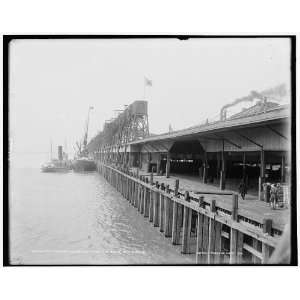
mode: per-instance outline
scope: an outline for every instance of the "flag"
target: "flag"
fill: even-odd
[[[147,86],[152,86],[152,80],[151,80],[146,77],[144,77],[146,87]]]

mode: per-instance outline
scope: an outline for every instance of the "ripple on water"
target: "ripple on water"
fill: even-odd
[[[180,250],[172,246],[169,239],[165,239],[153,225],[134,208],[113,188],[98,173],[81,174],[73,173],[48,176],[37,169],[12,171],[11,186],[13,190],[10,201],[12,215],[10,236],[12,243],[11,251],[12,263],[17,264],[62,264],[138,264],[161,263],[194,263],[194,258],[180,255]],[[33,249],[46,250],[64,250],[51,253],[32,253]]]

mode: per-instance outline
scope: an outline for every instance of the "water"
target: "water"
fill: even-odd
[[[38,169],[22,168],[24,169],[12,169],[10,176],[10,258],[12,264],[177,264],[195,263],[195,255],[180,255],[180,246],[174,247],[168,239],[133,207],[112,187],[105,180],[99,173],[80,174],[71,172],[67,174],[43,173]]]

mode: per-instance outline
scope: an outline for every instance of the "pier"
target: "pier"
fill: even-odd
[[[115,119],[106,123],[103,131],[93,138],[87,147],[96,162],[98,172],[122,194],[124,198],[158,230],[158,234],[162,234],[174,245],[180,245],[182,255],[195,255],[195,264],[267,264],[283,233],[286,224],[289,224],[290,212],[290,172],[289,107],[285,105],[275,105],[264,98],[252,107],[228,118],[222,108],[220,120],[203,124],[178,131],[173,131],[159,135],[150,135],[148,126],[147,101],[136,101],[129,106]],[[270,195],[266,187],[267,183],[280,183],[284,207],[273,211],[270,207]],[[244,201],[238,193],[241,181],[247,186],[247,193]]]
[[[181,254],[195,254],[195,264],[228,264],[259,263],[266,264],[278,241],[277,235],[282,233],[273,226],[273,219],[265,218],[260,222],[242,214],[239,209],[238,195],[219,192],[213,195],[231,197],[231,209],[228,205],[224,206],[204,193],[199,195],[187,192],[179,192],[180,183],[177,178],[172,186],[154,180],[152,172],[149,176],[139,175],[138,173],[98,163],[97,168],[107,181],[118,190],[127,201],[155,227],[174,245],[181,245]]]

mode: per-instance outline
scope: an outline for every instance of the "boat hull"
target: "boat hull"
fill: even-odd
[[[66,173],[70,171],[70,169],[69,168],[55,167],[42,167],[41,170],[42,172],[47,173]]]
[[[84,172],[95,171],[96,169],[96,165],[94,161],[92,160],[84,160],[78,159],[74,161],[72,165],[74,171],[77,172]]]

